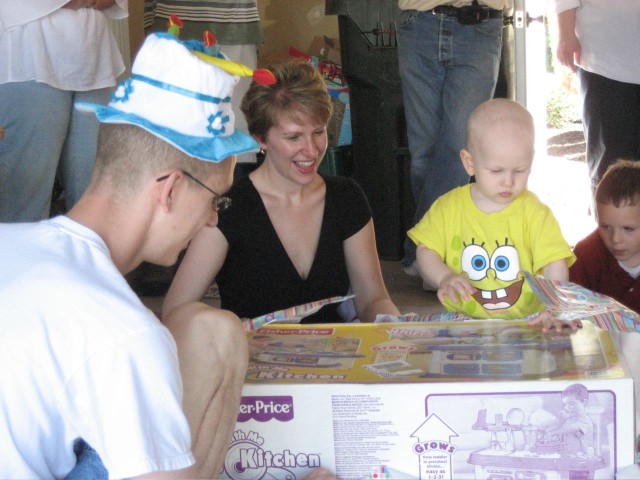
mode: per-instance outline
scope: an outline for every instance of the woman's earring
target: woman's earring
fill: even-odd
[[[258,153],[256,155],[257,161],[257,165],[260,165],[264,160],[266,155],[266,151],[264,149],[260,149]]]

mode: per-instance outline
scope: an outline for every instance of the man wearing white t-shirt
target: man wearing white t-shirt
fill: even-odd
[[[229,204],[223,194],[230,186],[236,153],[256,147],[253,139],[236,130],[226,112],[235,78],[198,57],[184,43],[168,35],[148,37],[137,57],[132,77],[119,86],[107,107],[95,104],[76,105],[97,115],[101,125],[95,171],[87,191],[66,215],[34,223],[0,223],[0,364],[4,366],[0,379],[0,479],[54,478],[130,478],[148,474],[155,478],[213,478],[219,474],[234,426],[248,359],[246,339],[237,316],[194,302],[177,312],[163,324],[144,306],[122,277],[144,261],[171,266],[199,228],[216,225],[218,212]]]

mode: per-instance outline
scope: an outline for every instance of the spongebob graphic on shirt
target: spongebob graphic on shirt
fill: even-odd
[[[444,305],[449,309],[458,311],[474,318],[520,318],[542,310],[543,306],[526,281],[521,271],[518,252],[514,245],[509,243],[509,239],[505,238],[502,243],[497,243],[492,247],[485,242],[477,242],[475,238],[468,242],[463,242],[460,258],[461,271],[477,290],[467,302],[460,298],[456,304],[447,297]]]

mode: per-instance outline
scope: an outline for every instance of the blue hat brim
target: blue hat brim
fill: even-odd
[[[135,114],[128,113],[108,106],[83,102],[79,102],[74,105],[81,111],[93,111],[100,122],[107,123],[136,125],[161,138],[188,155],[203,160],[218,163],[230,156],[259,150],[259,146],[253,138],[243,132],[235,129],[233,134],[228,136],[206,137],[199,137],[182,134],[172,129],[161,126]]]

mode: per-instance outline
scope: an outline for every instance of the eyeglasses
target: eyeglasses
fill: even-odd
[[[193,181],[213,194],[215,196],[212,200],[212,207],[214,211],[219,212],[225,210],[233,203],[230,197],[221,196],[191,174],[185,170],[181,170],[184,175]],[[164,175],[164,176],[157,178],[156,181],[159,182],[166,180],[170,175]]]

